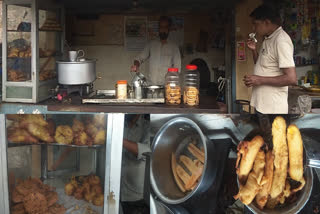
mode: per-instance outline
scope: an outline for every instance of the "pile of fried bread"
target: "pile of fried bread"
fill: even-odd
[[[66,125],[60,125],[56,127],[55,122],[51,119],[45,120],[43,115],[39,114],[22,114],[18,115],[7,115],[7,119],[13,121],[11,125],[7,129],[8,140],[13,143],[30,143],[34,144],[41,143],[49,143],[68,144],[68,145],[72,144],[80,146],[85,146],[98,145],[105,144],[106,136],[106,123],[104,115],[97,114],[92,117],[84,119],[84,122],[75,118],[72,126]]]
[[[239,193],[233,198],[238,199],[247,206],[255,201],[256,205],[261,209],[267,208],[270,209],[274,209],[277,205],[287,203],[292,203],[295,197],[295,194],[303,188],[305,184],[305,180],[303,176],[303,141],[299,130],[297,126],[292,124],[287,127],[285,119],[281,116],[277,116],[272,123],[273,149],[269,151],[264,144],[264,139],[260,136],[256,136],[250,141],[242,141],[238,146],[238,156],[236,164],[239,186]]]
[[[64,214],[66,211],[65,207],[57,203],[58,199],[58,194],[54,190],[54,188],[48,185],[44,184],[40,179],[36,178],[27,178],[29,179],[19,181],[13,190],[11,194],[11,202],[12,200],[11,213],[14,214]]]
[[[192,141],[194,142],[189,143],[187,148],[190,153],[192,154],[192,158],[191,158],[186,155],[180,155],[178,159],[178,164],[176,157],[174,153],[172,153],[171,162],[171,166],[174,178],[177,185],[182,192],[192,191],[197,185],[202,175],[205,158],[205,154],[203,148],[199,149],[196,145],[196,141]]]

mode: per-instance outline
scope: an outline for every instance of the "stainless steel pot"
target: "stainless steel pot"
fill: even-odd
[[[185,209],[182,207],[177,205],[171,206],[169,206],[153,198],[152,194],[150,194],[150,213],[153,214],[189,214],[189,212]]]
[[[149,86],[144,86],[143,89],[143,97],[146,98],[164,98],[164,86],[160,85],[153,85]]]
[[[76,85],[87,84],[93,82],[96,78],[96,60],[94,59],[90,60],[88,59],[84,61],[77,61],[73,62],[67,61],[57,61],[56,64],[57,64],[58,82],[59,84],[68,85]]]
[[[212,184],[216,176],[216,167],[218,162],[215,158],[214,154],[215,150],[214,144],[210,142],[208,138],[204,135],[199,127],[196,123],[189,119],[181,117],[177,117],[169,121],[161,127],[155,137],[152,145],[151,170],[150,175],[151,185],[155,193],[159,198],[159,199],[167,204],[179,204],[185,202],[189,199],[206,191]],[[203,146],[205,154],[205,160],[203,173],[199,182],[192,192],[183,193],[179,190],[173,176],[171,168],[171,154],[174,153],[177,157],[185,151],[185,149],[192,139],[193,139]]]

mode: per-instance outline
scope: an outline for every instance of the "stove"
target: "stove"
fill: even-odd
[[[59,84],[55,90],[55,98],[58,98],[56,99],[61,100],[71,95],[72,94],[78,95],[81,97],[86,97],[93,93],[93,84],[91,83],[92,84],[74,85],[65,85]]]

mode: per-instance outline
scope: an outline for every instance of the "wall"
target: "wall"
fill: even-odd
[[[251,18],[249,16],[252,11],[263,2],[260,0],[244,0],[240,3],[236,5],[236,15],[235,19],[236,23],[236,42],[242,41],[246,41],[248,37],[248,34],[252,32]],[[236,60],[236,99],[250,100],[251,94],[251,88],[247,88],[244,84],[242,78],[247,74],[252,74],[254,65],[251,51],[246,47],[246,61],[240,61]],[[259,42],[262,40],[258,38]],[[237,57],[237,53],[236,54]]]
[[[95,89],[114,89],[114,86],[117,80],[122,79],[131,80],[130,68],[134,58],[140,52],[129,52],[125,50],[124,45],[82,45],[74,46],[75,49],[83,49],[86,53],[86,58],[94,58],[98,59],[96,68],[97,76],[102,78],[96,80],[94,84]],[[198,41],[199,31],[202,29],[209,32],[214,30],[214,28],[210,22],[210,16],[200,15],[198,16],[185,16],[184,19],[185,23],[184,28],[184,43],[191,43],[195,46]],[[212,68],[220,65],[224,65],[224,50],[209,48],[207,53],[200,53],[196,52],[194,47],[194,53],[189,55],[185,53],[182,59],[182,69],[195,58],[203,58],[208,64],[208,66],[211,71],[211,81],[214,81],[214,73]],[[140,68],[143,73],[148,73],[148,63],[146,63]],[[100,25],[95,28],[101,28],[106,27],[102,22]],[[67,32],[70,39],[70,32]],[[67,27],[71,24],[67,22]],[[100,39],[96,34],[96,37]]]

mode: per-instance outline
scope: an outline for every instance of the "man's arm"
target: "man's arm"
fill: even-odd
[[[282,87],[283,86],[296,85],[297,79],[296,74],[295,67],[291,67],[289,68],[282,68],[281,70],[283,71],[283,75],[272,77],[266,77],[254,75],[248,75],[244,77],[244,82],[247,87],[257,86],[262,85],[266,85]]]
[[[138,144],[134,142],[124,139],[123,142],[123,147],[136,156],[138,156]]]
[[[256,63],[258,59],[259,55],[257,51],[258,50],[253,50],[252,52],[254,64],[256,64]]]
[[[147,44],[146,45],[141,53],[137,56],[136,56],[134,60],[139,62],[139,65],[149,58],[150,54],[150,45],[149,43]]]
[[[252,52],[254,64],[256,64],[257,60],[259,56],[259,55],[256,49],[256,43],[250,39],[247,41],[247,45],[248,47]]]

